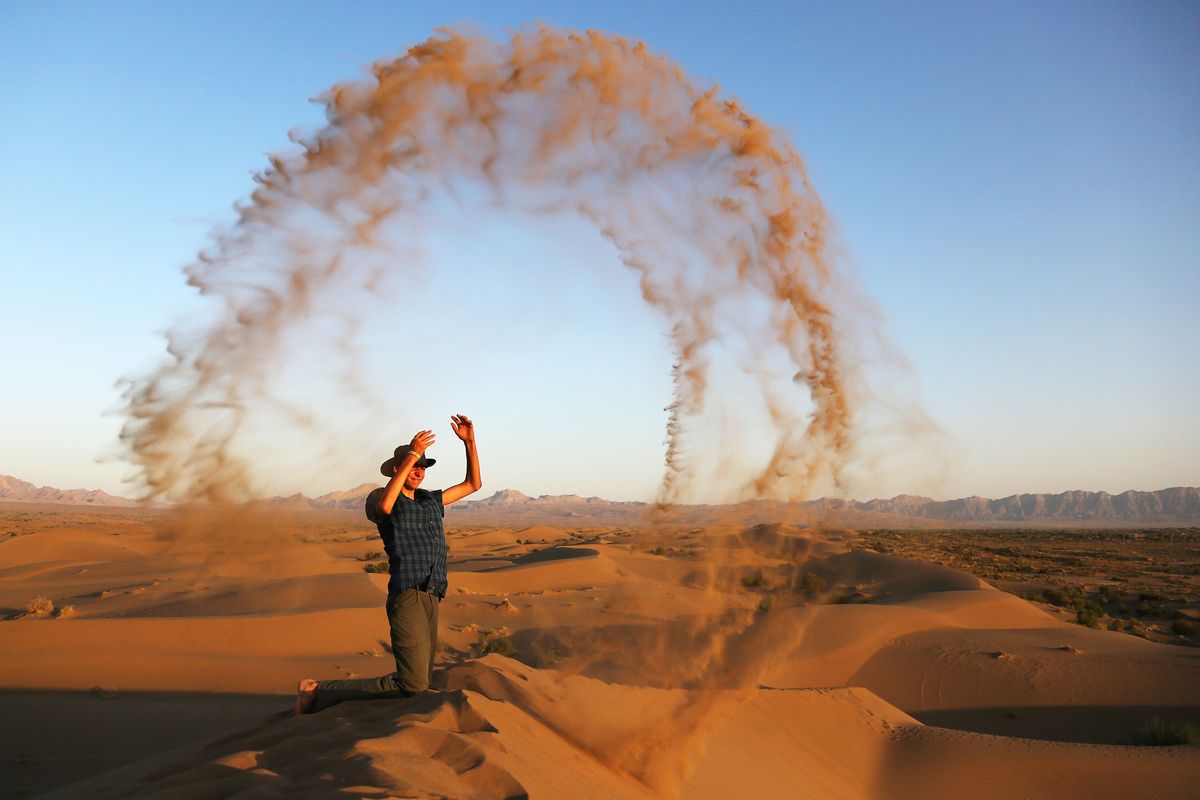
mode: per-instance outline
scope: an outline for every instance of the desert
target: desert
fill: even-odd
[[[18,798],[778,798],[869,800],[1200,798],[1200,369],[1200,269],[1200,5],[1183,3],[560,3],[90,3],[13,2],[0,5],[0,64],[9,78],[0,162],[0,342],[0,796]]]
[[[723,797],[746,790],[770,797],[1187,797],[1200,782],[1196,743],[1135,746],[1136,738],[1193,730],[1200,721],[1200,641],[1189,624],[1199,609],[1200,529],[1180,525],[1085,529],[989,527],[884,529],[823,526],[810,509],[703,509],[605,524],[610,505],[595,499],[596,513],[534,526],[518,522],[539,503],[508,496],[447,511],[451,588],[444,602],[433,692],[410,699],[346,703],[300,718],[288,711],[297,678],[370,676],[390,669],[383,604],[388,575],[374,571],[379,537],[358,511],[279,501],[199,520],[178,509],[2,503],[0,700],[5,706],[4,783],[13,797],[238,796],[591,797]],[[1154,612],[1118,611],[1141,594],[1157,596]],[[1132,573],[1121,558],[1133,540],[1142,556]],[[979,561],[998,549],[1009,554],[1003,564]],[[1099,622],[1086,614],[1104,595]]]

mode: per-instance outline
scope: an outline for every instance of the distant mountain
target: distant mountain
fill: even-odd
[[[380,485],[373,483],[364,483],[352,489],[328,493],[311,500],[315,507],[326,508],[344,508],[358,510],[362,510],[367,495]]]
[[[506,505],[515,505],[532,501],[532,498],[516,490],[507,489],[499,491],[487,498],[476,501],[481,507],[485,506],[492,507]]]
[[[1103,492],[1071,491],[1055,494],[1019,494],[995,500],[976,496],[943,501],[909,495],[863,501],[823,498],[802,503],[752,501],[726,506],[681,506],[674,509],[674,517],[700,521],[748,519],[797,515],[822,518],[844,527],[888,526],[926,522],[942,525],[962,523],[1037,524],[1200,525],[1200,487],[1175,487],[1156,491],[1128,491],[1114,495]],[[572,495],[546,495],[532,497],[508,488],[483,499],[463,501],[448,509],[457,519],[506,524],[594,520],[598,523],[633,523],[642,520],[653,504],[615,501]],[[95,490],[62,490],[34,485],[12,477],[0,476],[0,501],[103,506],[133,506],[137,502]],[[365,483],[357,487],[310,498],[302,494],[272,498],[263,502],[286,508],[348,509],[361,511],[366,495],[379,484]]]
[[[38,487],[31,483],[9,476],[0,475],[0,502],[16,502],[119,507],[137,505],[136,501],[112,495],[100,490],[87,490],[81,489],[63,490],[45,486]]]
[[[1057,494],[1019,494],[995,500],[976,496],[945,501],[936,501],[929,498],[903,495],[887,500],[873,500],[863,503],[851,502],[853,508],[928,519],[971,522],[1059,522],[1200,523],[1200,487],[1175,487],[1150,492],[1127,491],[1113,496],[1105,492],[1069,491]]]
[[[964,523],[1055,524],[1200,524],[1200,487],[1177,487],[1149,492],[1128,491],[1114,496],[1104,492],[1069,491],[1057,494],[1021,494],[999,499],[972,497],[943,501],[908,495],[865,501],[826,498],[792,504],[776,501],[751,501],[729,506],[685,506],[676,512],[699,518],[718,515],[737,517],[778,516],[793,512],[839,519],[836,524],[857,527],[893,525],[905,521],[926,520],[943,524]],[[611,518],[641,516],[650,504],[633,502],[612,502],[593,497],[583,498],[574,495],[530,497],[513,490],[505,490],[478,501],[466,501],[452,508],[460,514],[492,517],[501,512],[522,516]]]

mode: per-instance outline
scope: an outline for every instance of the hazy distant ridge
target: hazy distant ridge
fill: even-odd
[[[1157,521],[1200,521],[1200,487],[1174,487],[1155,491],[1128,491],[1115,495],[1104,492],[1070,491],[1057,494],[1019,494],[1000,499],[990,499],[976,496],[945,501],[936,501],[930,498],[903,495],[889,500],[874,500],[849,504],[856,509],[949,521]]]
[[[996,499],[975,496],[944,501],[909,495],[863,501],[823,498],[796,505],[817,512],[861,512],[949,522],[1007,522],[1060,523],[1088,522],[1200,524],[1200,487],[1174,487],[1155,491],[1128,491],[1115,495],[1104,492],[1071,491],[1055,494],[1022,494]],[[453,508],[459,514],[539,513],[552,517],[586,516],[599,518],[641,514],[650,504],[639,502],[623,502],[573,495],[547,495],[532,497],[508,488],[480,500],[462,502]],[[39,486],[8,476],[0,476],[0,501],[115,506],[132,506],[136,502],[97,490],[64,490]],[[365,497],[377,484],[365,483],[357,487],[311,498],[300,494],[265,501],[283,507],[362,509]],[[780,509],[788,505],[777,501],[749,501],[734,508]],[[696,511],[711,507],[693,506]]]
[[[0,501],[78,505],[109,506],[131,506],[137,504],[132,500],[111,495],[101,490],[86,490],[82,489],[64,490],[46,486],[38,487],[31,483],[9,476],[0,475]]]
[[[977,496],[941,501],[926,497],[903,495],[890,499],[859,501],[825,498],[798,504],[813,511],[858,511],[952,522],[1089,522],[1106,521],[1131,523],[1170,522],[1200,525],[1200,487],[1173,487],[1155,491],[1128,491],[1115,495],[1104,492],[1070,491],[1057,494],[1021,494],[999,499],[990,499]],[[627,512],[647,507],[646,503],[609,501],[594,497],[584,498],[572,495],[530,497],[514,490],[502,490],[487,498],[460,503],[461,511],[540,510],[559,512]],[[777,508],[787,504],[768,501],[743,504]]]
[[[1021,494],[999,499],[972,497],[941,501],[926,497],[903,495],[890,499],[859,501],[825,498],[798,504],[813,511],[856,511],[952,522],[1100,522],[1200,524],[1200,487],[1174,487],[1156,491],[1129,491],[1115,495],[1104,492],[1070,491],[1057,494]],[[625,511],[648,505],[643,503],[614,503],[596,498],[582,498],[572,495],[531,498],[513,490],[505,490],[480,501],[463,503],[464,509],[495,510],[506,508],[516,510],[537,508],[562,511],[574,509]],[[787,504],[766,501],[741,505],[779,507]]]

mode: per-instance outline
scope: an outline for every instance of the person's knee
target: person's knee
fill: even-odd
[[[428,691],[429,687],[428,679],[423,681],[413,681],[408,683],[405,688],[407,692],[414,695]]]
[[[396,691],[411,695],[415,695],[427,691],[429,687],[429,683],[427,679],[423,679],[418,676],[410,676],[398,675],[395,679]]]
[[[420,675],[420,671],[407,668],[408,665],[397,665],[404,667],[389,676],[392,683],[393,690],[399,693],[412,695],[426,691],[429,687],[428,675]]]

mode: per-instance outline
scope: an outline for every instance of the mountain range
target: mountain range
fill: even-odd
[[[115,496],[101,490],[90,490],[80,489],[64,490],[46,486],[38,487],[31,483],[10,476],[0,475],[0,501],[73,505],[108,506],[134,506],[139,504],[135,501],[127,498]]]
[[[1154,491],[1128,491],[1118,494],[1083,491],[1014,495],[996,500],[977,496],[941,501],[922,496],[902,495],[889,499],[862,501],[825,498],[805,502],[751,501],[729,506],[682,506],[676,510],[697,519],[731,513],[736,516],[781,514],[791,510],[805,515],[838,516],[855,526],[894,524],[902,520],[940,523],[1129,524],[1200,524],[1200,487],[1175,487]],[[450,509],[455,517],[509,521],[559,521],[586,518],[598,522],[634,522],[643,517],[653,504],[568,495],[529,496],[507,488],[481,500],[460,502]],[[102,506],[134,506],[137,502],[98,490],[64,490],[38,486],[9,476],[0,476],[0,501]],[[263,501],[288,508],[340,509],[361,510],[366,495],[378,484],[365,483],[357,487],[312,498],[300,494]]]

